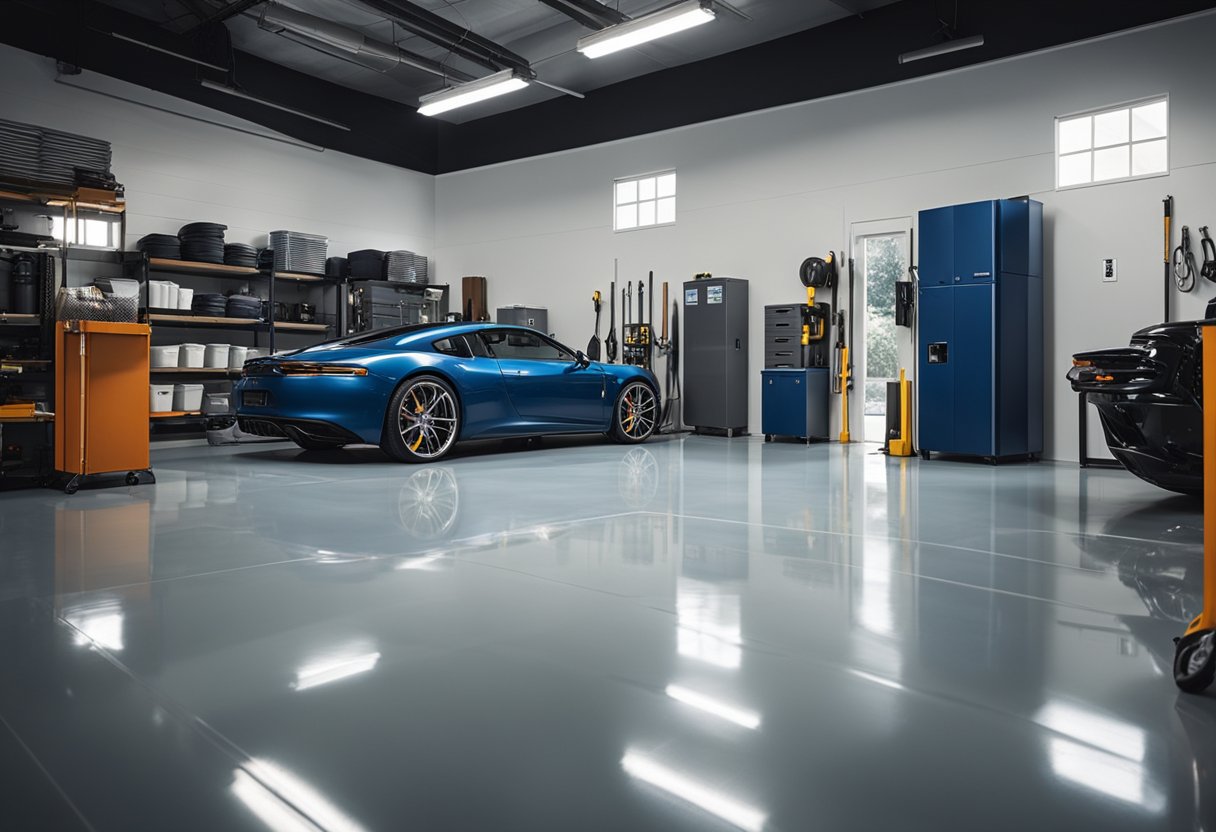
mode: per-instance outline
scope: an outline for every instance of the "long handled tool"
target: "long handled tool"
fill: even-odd
[[[654,299],[653,276],[653,270],[650,270],[648,278],[648,288],[647,295],[649,299],[647,310],[646,353],[646,368],[653,370],[653,348],[655,340],[653,324],[653,303]]]
[[[1204,278],[1210,281],[1216,282],[1216,244],[1210,236],[1208,226],[1198,228],[1201,236],[1200,241],[1204,259],[1200,274]]]
[[[586,355],[592,360],[599,361],[601,353],[601,344],[599,336],[600,315],[602,306],[601,298],[601,294],[597,289],[593,294],[593,303],[595,314],[595,322],[594,333],[588,344]]]
[[[842,402],[842,427],[839,438],[840,443],[847,443],[851,442],[849,415],[849,395],[853,386],[852,377],[852,367],[850,355],[850,349],[853,343],[854,322],[854,261],[851,257],[848,262],[849,266],[849,307],[847,311],[848,321],[848,337],[841,351],[841,374],[840,378]]]
[[[607,358],[609,363],[614,363],[616,359],[618,342],[617,343],[615,313],[615,304],[617,269],[616,261],[614,258],[614,277],[610,289],[609,297],[610,299],[610,324],[605,346]]]
[[[1170,302],[1172,270],[1171,263],[1172,244],[1171,224],[1173,201],[1172,194],[1163,199],[1164,213],[1164,247],[1163,251],[1164,271],[1164,311],[1163,322],[1170,322]]]

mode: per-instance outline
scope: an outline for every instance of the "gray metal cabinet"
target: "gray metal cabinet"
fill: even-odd
[[[685,282],[683,286],[684,329],[682,346],[684,358],[684,422],[694,428],[724,431],[730,436],[747,433],[748,424],[748,281],[737,278],[719,277]]]

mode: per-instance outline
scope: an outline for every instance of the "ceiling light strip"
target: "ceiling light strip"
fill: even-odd
[[[712,0],[687,0],[667,8],[602,30],[578,39],[576,49],[589,58],[596,58],[667,36],[715,20],[715,12]]]
[[[968,37],[951,40],[941,44],[900,54],[897,59],[900,64],[904,64],[915,61],[947,54],[972,48],[984,46],[984,35],[977,35]]]
[[[525,88],[533,78],[519,70],[508,69],[474,81],[448,88],[421,97],[418,113],[425,116],[435,115]]]

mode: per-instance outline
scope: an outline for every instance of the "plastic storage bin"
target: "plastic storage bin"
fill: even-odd
[[[150,412],[156,413],[171,412],[174,399],[174,385],[166,385],[152,384],[150,387]]]
[[[243,365],[248,356],[248,347],[232,345],[229,349],[228,368],[234,370],[239,370],[243,368]]]
[[[222,369],[226,369],[228,365],[230,348],[230,344],[207,344],[205,352],[205,361],[204,366],[208,368]]]
[[[179,366],[179,361],[180,345],[164,345],[150,347],[150,366],[153,368],[175,368]]]
[[[173,410],[177,411],[192,412],[201,410],[204,386],[200,384],[175,384],[173,388],[173,394],[172,398]]]
[[[192,309],[192,302],[194,291],[192,288],[182,287],[178,287],[177,292],[177,303],[176,308],[179,310],[184,310],[188,311]]]
[[[205,346],[201,344],[184,343],[180,345],[179,361],[178,366],[184,368],[204,368]]]

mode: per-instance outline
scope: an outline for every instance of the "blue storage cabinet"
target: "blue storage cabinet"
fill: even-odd
[[[933,452],[983,457],[993,461],[1009,457],[1036,457],[1043,451],[1043,305],[1042,204],[1029,198],[981,202],[922,211],[919,215],[919,260],[917,385],[919,406],[918,447],[926,459]]]
[[[828,368],[808,368],[804,369],[767,369],[762,371],[762,429],[767,442],[774,436],[790,436],[808,440],[829,438],[828,412],[830,381]]]

